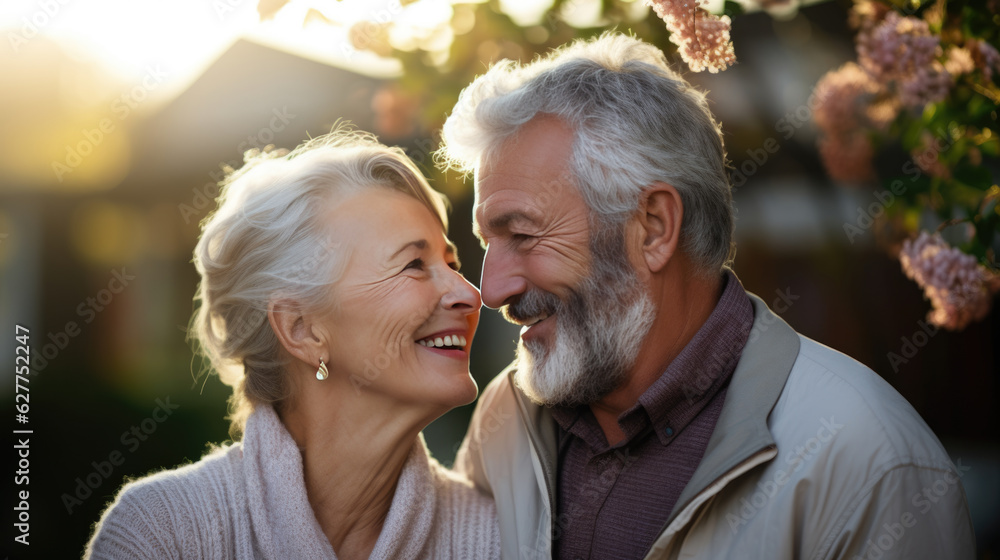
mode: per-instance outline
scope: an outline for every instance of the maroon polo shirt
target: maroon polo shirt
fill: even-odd
[[[614,445],[609,445],[589,406],[552,408],[558,426],[559,464],[557,486],[556,520],[553,537],[553,557],[560,559],[642,559],[664,528],[677,500],[701,460],[722,408],[728,383],[748,339],[754,316],[751,302],[733,273],[726,271],[722,296],[706,322],[660,377],[640,397],[636,404],[617,418],[626,439]]]

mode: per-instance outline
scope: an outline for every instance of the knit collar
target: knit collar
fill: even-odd
[[[256,549],[264,558],[314,558],[335,559],[336,555],[313,512],[306,493],[301,452],[271,406],[258,406],[248,419],[243,437],[244,473],[247,497]],[[421,556],[429,540],[435,515],[435,484],[426,445],[421,434],[416,441],[402,470],[384,526],[370,558],[411,558]]]

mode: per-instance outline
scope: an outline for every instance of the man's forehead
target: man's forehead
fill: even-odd
[[[511,181],[499,181],[494,185],[488,185],[484,188],[477,185],[473,209],[474,218],[484,219],[485,215],[495,216],[501,214],[508,214],[513,212],[534,213],[544,210],[536,193],[532,190],[530,185]]]

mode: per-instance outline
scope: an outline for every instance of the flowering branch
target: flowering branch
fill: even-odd
[[[646,0],[657,15],[665,22],[667,29],[671,32],[670,41],[677,45],[682,58],[693,72],[707,71],[714,73],[724,70],[736,62],[732,41],[730,40],[731,21],[728,16],[715,16],[702,7],[702,0]]]
[[[831,178],[856,185],[873,182],[878,156],[890,157],[893,146],[901,146],[911,157],[899,167],[906,176],[879,176],[887,184],[912,184],[885,213],[889,227],[908,237],[898,255],[905,274],[923,288],[932,305],[930,322],[957,331],[989,314],[994,293],[1000,290],[1000,275],[996,269],[997,250],[1000,245],[1000,189],[996,182],[1000,144],[996,127],[1000,92],[993,78],[1000,74],[1000,53],[995,46],[1000,36],[987,11],[977,9],[969,2],[937,0],[902,13],[895,6],[879,0],[856,0],[849,21],[856,30],[857,63],[851,62],[825,75],[815,89],[820,105],[813,115],[821,133],[818,151]],[[950,230],[952,245],[939,232],[957,223],[966,226]]]

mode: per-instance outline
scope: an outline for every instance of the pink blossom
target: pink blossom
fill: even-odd
[[[872,163],[874,153],[873,146],[865,133],[859,131],[848,134],[840,134],[824,137],[819,142],[819,151],[825,168],[832,179],[850,183],[862,183],[874,180],[876,176]]]
[[[952,84],[952,77],[937,59],[941,55],[940,38],[932,34],[927,22],[914,17],[904,17],[895,12],[889,12],[881,23],[860,31],[857,37],[857,50],[859,63],[876,81],[885,83],[892,81],[897,82],[901,104],[913,108],[921,108],[926,104],[941,101],[946,97]]]
[[[994,70],[1000,72],[1000,54],[995,47],[985,41],[979,40],[969,42],[972,55],[977,67],[981,70],[988,81],[992,80]]]
[[[821,129],[828,134],[838,134],[850,132],[863,125],[862,116],[871,98],[878,90],[878,84],[863,70],[855,63],[849,62],[838,69],[825,74],[816,85],[814,95],[818,103],[814,109],[814,119]]]
[[[972,55],[968,49],[961,47],[952,46],[947,51],[947,59],[944,66],[948,73],[954,76],[973,72],[976,68]]]
[[[922,108],[927,104],[941,101],[946,98],[953,83],[953,79],[939,62],[935,61],[930,66],[916,69],[912,75],[901,81],[899,89],[899,97],[902,104],[907,107]]]
[[[939,38],[931,33],[927,22],[914,17],[904,17],[895,12],[889,12],[882,22],[867,31],[862,31],[857,38],[857,47],[859,63],[875,78],[884,80],[904,78],[915,70],[929,65],[940,52]]]
[[[664,20],[667,28],[671,32],[670,41],[677,45],[682,58],[693,72],[700,72],[707,69],[710,73],[716,73],[735,63],[736,59],[730,37],[731,21],[728,16],[714,16],[702,7],[702,0],[646,0],[660,18]]]
[[[848,182],[865,182],[875,178],[872,162],[874,152],[871,142],[863,130],[868,124],[867,110],[879,87],[864,70],[854,63],[847,63],[839,69],[829,72],[818,82],[814,92],[815,98],[818,102],[814,110],[814,119],[824,134],[819,143],[819,151],[826,170],[832,179]]]
[[[978,263],[976,258],[948,245],[939,235],[921,232],[915,240],[906,240],[899,255],[903,272],[924,289],[926,298],[933,304],[927,319],[933,324],[952,330],[961,330],[972,322],[981,320],[989,313],[992,303],[992,293],[999,288],[998,276]]]
[[[880,131],[886,131],[891,123],[895,120],[899,112],[900,103],[897,97],[887,97],[883,96],[880,100],[874,102],[865,109],[865,116],[874,128]]]

